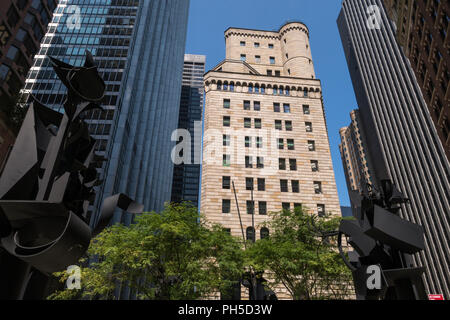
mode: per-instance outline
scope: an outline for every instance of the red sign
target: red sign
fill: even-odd
[[[429,296],[429,300],[439,300],[443,301],[444,299],[444,298],[443,294],[430,294]]]

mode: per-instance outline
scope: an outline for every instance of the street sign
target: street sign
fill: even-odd
[[[431,294],[427,297],[429,297],[429,300],[437,300],[441,301],[445,300],[443,294]]]

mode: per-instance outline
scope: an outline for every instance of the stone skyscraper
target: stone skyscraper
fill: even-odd
[[[450,167],[446,154],[415,76],[410,64],[396,40],[396,31],[385,11],[381,0],[344,0],[338,23],[342,41],[360,112],[362,126],[366,134],[368,151],[373,161],[374,170],[373,175],[377,182],[382,179],[391,179],[406,197],[411,200],[410,205],[403,206],[401,212],[403,218],[423,226],[425,233],[425,250],[414,256],[412,265],[426,267],[425,284],[429,294],[443,294],[450,298],[450,196]]]
[[[47,29],[48,24],[52,18],[53,12],[59,0],[20,0],[16,1],[10,0],[2,0],[0,3],[0,174],[15,140],[15,136],[20,126],[21,117],[16,115],[15,108],[19,93],[23,86],[28,72],[32,64],[34,55],[39,51],[40,43]]]
[[[184,60],[184,65],[181,98],[178,125],[178,129],[189,130],[191,148],[190,159],[189,163],[184,163],[176,165],[174,169],[174,173],[172,191],[172,202],[187,201],[198,207],[199,202],[200,169],[201,152],[201,144],[203,101],[204,90],[203,83],[203,77],[205,70],[206,57],[201,55],[196,55],[186,54]]]
[[[85,0],[60,1],[26,81],[25,94],[31,93],[44,103],[55,108],[60,107],[66,90],[57,79],[45,55],[51,55],[70,64],[79,65],[84,61],[85,50],[91,51],[107,86],[106,96],[102,104],[104,111],[95,110],[89,113],[87,117],[91,132],[99,142],[97,152],[109,160],[97,169],[104,182],[99,188],[97,199],[92,203],[91,224],[96,222],[102,199],[117,193],[124,193],[145,205],[145,210],[162,210],[165,201],[170,201],[173,171],[171,152],[174,144],[171,140],[172,132],[177,128],[178,118],[172,115],[178,115],[189,4],[188,0],[153,0],[115,0],[107,1]],[[130,223],[133,216],[116,211],[114,222]]]
[[[343,164],[348,190],[357,190],[361,192],[366,188],[367,183],[374,185],[375,181],[372,176],[373,170],[372,162],[367,151],[367,147],[366,134],[361,124],[361,120],[359,110],[354,110],[350,113],[351,123],[348,127],[341,128],[340,131],[341,143],[339,147]]]
[[[271,231],[257,226],[268,219],[268,213],[301,206],[311,213],[341,215],[331,156],[323,105],[321,82],[316,78],[311,53],[308,29],[301,21],[284,24],[278,31],[268,31],[234,28],[225,31],[226,47],[226,59],[204,75],[205,93],[204,141],[201,192],[201,211],[209,221],[221,224],[235,236],[241,237],[241,229],[232,186],[234,181],[243,222],[243,230],[248,239],[266,237]],[[252,211],[254,215],[256,231],[252,225]],[[252,204],[252,188],[254,200]]]

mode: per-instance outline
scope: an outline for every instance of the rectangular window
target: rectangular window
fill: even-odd
[[[274,109],[274,113],[275,112],[279,113],[280,111],[280,104],[278,103],[274,103],[273,105]]]
[[[245,164],[246,168],[253,168],[252,159],[252,157],[248,156],[246,156],[245,159]]]
[[[267,215],[267,202],[260,201],[259,204],[259,214],[262,215]]]
[[[244,101],[244,110],[250,110],[250,101]]]
[[[225,199],[223,199],[222,202],[222,213],[225,214],[229,214],[231,211],[231,200]]]
[[[259,169],[263,169],[264,167],[264,158],[262,157],[257,157],[257,168]]]
[[[246,46],[246,42],[245,41],[241,41],[240,44],[240,46]]]
[[[309,151],[313,152],[314,151],[316,150],[315,141],[308,141],[308,147]]]
[[[268,76],[272,76],[273,74],[272,70],[267,70],[267,74]]]
[[[283,105],[284,109],[284,113],[290,113],[291,112],[290,109],[290,105],[289,104],[285,104]]]
[[[308,91],[309,90],[305,89],[303,95],[304,97],[308,97]]]
[[[223,107],[226,109],[230,109],[230,104],[231,106],[230,99],[224,99],[223,102]]]
[[[258,191],[265,191],[265,179],[263,178],[258,178],[258,182],[257,180],[258,186]]]
[[[254,179],[252,178],[246,178],[246,190],[249,191],[253,190],[254,183]]]
[[[246,202],[247,206],[247,214],[249,214],[253,215],[254,213],[254,201],[248,201]]]
[[[255,55],[255,61],[256,63],[260,63],[261,61],[261,56],[257,55],[256,57]]]
[[[286,170],[286,159],[282,158],[280,158],[279,161],[279,170]]]
[[[293,130],[292,121],[285,121],[286,132],[287,131],[291,131]]]
[[[270,57],[270,64],[273,64],[271,65],[275,64],[275,57]]]
[[[275,76],[279,77],[281,74],[280,70],[276,70],[275,72]]]
[[[251,148],[251,137],[247,137],[249,136],[245,137],[245,147],[247,148]]]
[[[261,105],[259,101],[254,101],[254,110],[256,111],[260,111],[261,109]]]
[[[244,127],[247,128],[251,128],[251,119],[249,118],[245,118],[244,121]]]
[[[294,139],[287,139],[287,142],[288,150],[295,150],[295,148]]]
[[[275,120],[275,129],[278,130],[282,130],[282,121],[280,120]]]
[[[260,47],[260,43],[256,42],[255,41],[254,46],[255,48],[259,48]]]
[[[229,155],[223,155],[223,166],[225,167],[229,167],[231,164],[231,156]]]
[[[224,176],[222,179],[222,188],[225,189],[230,189],[231,187],[231,178],[228,176]]]
[[[290,210],[290,203],[282,203],[282,206],[283,210]]]
[[[223,135],[223,146],[230,146],[230,136],[228,135]]]
[[[246,59],[246,55],[245,54],[241,54],[241,58],[240,56],[241,61],[244,61],[245,63]]]
[[[313,132],[312,123],[310,122],[305,122],[306,132]]]
[[[292,192],[295,193],[299,193],[300,191],[299,185],[299,181],[295,180],[291,181],[292,188]]]
[[[322,194],[322,186],[321,182],[315,181],[314,184],[314,189],[316,194]]]
[[[305,115],[309,115],[310,113],[310,109],[309,105],[303,105],[303,112]]]
[[[279,150],[283,150],[284,148],[284,139],[280,138],[278,140],[278,148]]]
[[[295,159],[289,159],[290,169],[292,171],[297,171],[297,160]]]
[[[302,204],[300,203],[294,203],[294,210],[301,210],[302,208]]]
[[[274,49],[274,44],[269,44],[268,47],[270,49]]]
[[[261,129],[262,127],[262,123],[261,119],[256,119],[254,120],[255,122],[255,129]]]
[[[317,160],[311,160],[311,166],[312,172],[318,172],[319,170],[319,165]]]
[[[231,121],[230,117],[228,116],[224,116],[223,119],[223,126],[226,127],[230,127]]]
[[[321,217],[325,216],[325,205],[321,204],[319,204],[317,205],[318,213],[319,217]]]
[[[260,137],[256,137],[256,146],[259,150],[260,149],[263,147],[263,138]]]
[[[280,188],[281,192],[286,193],[288,192],[288,180],[280,180]]]

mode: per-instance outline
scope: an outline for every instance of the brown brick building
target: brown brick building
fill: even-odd
[[[449,69],[450,65],[450,40],[448,35],[449,29],[450,1],[442,0],[383,0],[391,20],[395,22],[397,27],[397,40],[402,47],[411,64],[437,130],[444,147],[448,159],[450,159],[450,94],[449,85],[450,73]]]
[[[10,147],[14,142],[16,129],[11,119],[11,112],[17,99],[19,92],[24,85],[27,74],[32,64],[34,55],[37,53],[40,47],[40,42],[46,31],[48,24],[51,20],[53,12],[56,7],[58,0],[0,0],[0,111],[0,122],[1,126],[0,135],[0,166],[4,160]]]

